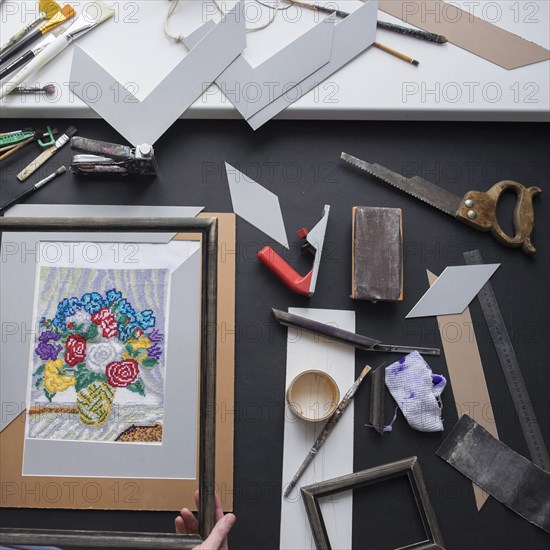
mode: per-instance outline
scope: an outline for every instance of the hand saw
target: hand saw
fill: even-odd
[[[531,241],[534,223],[533,197],[542,192],[539,187],[526,188],[520,183],[510,180],[501,181],[492,186],[488,191],[469,191],[462,198],[418,176],[407,178],[378,164],[371,164],[343,152],[340,158],[358,168],[452,216],[459,221],[479,231],[490,231],[494,238],[502,244],[512,247],[521,247],[526,254],[533,255],[536,251]],[[510,188],[518,195],[513,217],[515,234],[512,238],[502,230],[497,219],[497,205],[502,193]]]

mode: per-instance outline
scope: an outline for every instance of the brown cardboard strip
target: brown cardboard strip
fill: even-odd
[[[464,312],[460,314],[438,316],[437,320],[448,370],[452,390],[459,418],[466,413],[498,440],[498,435],[475,334],[469,308],[466,308]],[[482,508],[489,495],[478,486],[473,484],[474,495],[478,511]],[[430,287],[438,277],[427,271]]]
[[[442,0],[380,0],[379,9],[414,26],[427,31],[446,36],[449,42],[506,69],[513,69],[550,59],[550,51],[543,47],[475,16],[453,4],[447,3]]]
[[[22,476],[22,468],[25,420],[25,411],[0,433],[0,508],[110,509],[125,510],[158,510],[177,511],[184,507],[196,509],[193,497],[194,490],[198,487],[198,480],[58,477]],[[235,308],[235,246],[236,234],[234,214],[222,214],[204,213],[199,217],[217,217],[219,226],[218,271],[218,325],[224,328],[223,333],[218,329],[216,408],[216,487],[225,510],[233,509],[233,495],[234,375],[234,344]],[[181,234],[176,239],[199,240],[201,235]]]

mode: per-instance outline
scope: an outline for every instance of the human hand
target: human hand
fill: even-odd
[[[229,532],[236,521],[236,517],[231,513],[224,515],[221,501],[217,493],[215,496],[215,526],[208,538],[193,550],[228,550],[228,544],[227,537]],[[180,512],[180,516],[175,518],[175,526],[176,534],[197,534],[199,529],[198,521],[188,508],[183,508]],[[194,499],[198,510],[199,500],[199,494],[196,490],[194,494]]]

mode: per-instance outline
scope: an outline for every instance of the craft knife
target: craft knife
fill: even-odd
[[[378,340],[362,335],[347,331],[336,326],[331,325],[312,320],[305,317],[283,311],[273,308],[272,312],[278,322],[283,325],[305,330],[313,333],[317,336],[322,335],[328,338],[349,344],[361,350],[376,352],[397,353],[407,354],[413,351],[418,351],[422,355],[440,356],[440,349],[436,348],[403,346],[402,345],[384,344]]]
[[[462,222],[479,231],[490,231],[494,238],[502,244],[512,247],[521,247],[526,254],[533,255],[536,251],[531,241],[534,223],[533,197],[542,192],[539,187],[526,188],[520,183],[510,180],[501,181],[492,186],[487,192],[477,191],[468,191],[462,198],[418,176],[408,178],[378,164],[372,164],[345,153],[341,153],[341,158],[350,164],[403,191],[419,199]],[[512,238],[502,230],[497,219],[497,205],[502,193],[510,188],[518,195],[513,218],[515,234]]]

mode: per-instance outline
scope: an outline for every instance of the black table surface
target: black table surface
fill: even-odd
[[[479,248],[485,261],[502,263],[491,280],[547,445],[550,441],[550,371],[548,367],[549,289],[550,132],[548,124],[507,123],[272,121],[255,133],[242,121],[179,120],[155,145],[160,171],[154,182],[76,179],[67,173],[28,198],[28,203],[67,204],[67,216],[73,204],[199,205],[213,212],[232,212],[224,165],[226,161],[278,195],[290,240],[296,244],[295,229],[316,224],[326,203],[332,205],[325,248],[315,295],[309,299],[290,293],[255,257],[257,251],[272,240],[240,218],[237,222],[235,437],[234,510],[238,519],[229,539],[231,549],[277,548],[279,544],[284,417],[286,330],[274,323],[270,308],[304,307],[355,310],[357,331],[393,343],[442,347],[435,318],[405,320],[405,315],[427,289],[426,268],[438,275],[446,266],[463,264],[462,252]],[[477,512],[470,482],[434,453],[458,418],[450,383],[443,394],[444,432],[428,434],[412,430],[400,414],[392,432],[383,436],[364,426],[369,416],[370,384],[362,385],[355,400],[354,472],[416,454],[419,458],[429,493],[447,549],[548,549],[550,537],[492,498]],[[468,190],[485,190],[498,181],[508,179],[544,189],[535,200],[534,258],[499,244],[488,234],[479,233],[399,191],[365,176],[338,160],[342,151],[410,175],[420,175],[462,196]],[[404,247],[404,301],[396,304],[351,301],[351,208],[356,205],[398,207],[403,209]],[[353,547],[368,549],[396,548],[422,539],[422,529],[406,485],[399,481],[355,491]],[[175,513],[0,509],[0,526],[172,532]],[[523,456],[530,456],[478,302],[470,304],[474,327],[501,440]],[[38,154],[35,145],[0,165],[0,203],[4,203],[24,188],[14,176]],[[124,140],[108,124],[100,120],[46,121],[62,131],[72,122],[80,135],[124,144]],[[399,356],[356,351],[356,374],[368,363],[375,367]],[[73,153],[67,146],[25,184],[30,185],[62,163],[68,164]],[[506,192],[498,211],[502,226],[510,233],[515,194]],[[3,120],[2,131],[43,126],[45,121]],[[434,372],[449,375],[443,354],[428,360]],[[309,263],[293,254],[296,268],[305,272]]]

